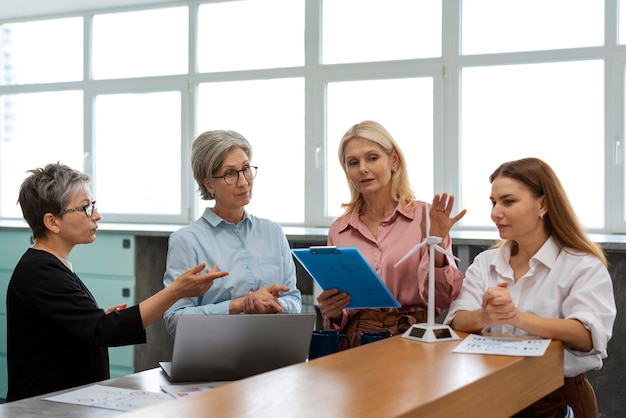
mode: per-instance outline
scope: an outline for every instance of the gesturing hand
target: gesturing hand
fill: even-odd
[[[212,285],[214,280],[228,275],[230,273],[223,271],[219,271],[217,264],[214,264],[211,270],[206,269],[204,273],[200,273],[205,269],[205,263],[201,263],[185,271],[176,279],[172,285],[180,292],[183,297],[202,296]]]
[[[466,209],[464,209],[455,216],[451,217],[451,213],[454,205],[454,196],[444,193],[440,195],[436,194],[429,209],[430,225],[430,231],[426,231],[431,236],[435,236],[445,238],[449,233],[454,224],[466,215]],[[425,230],[425,220],[423,223],[423,229]]]

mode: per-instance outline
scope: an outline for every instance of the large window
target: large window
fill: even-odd
[[[369,118],[381,122],[400,144],[408,162],[411,181],[418,199],[430,201],[433,194],[447,191],[457,196],[457,209],[469,209],[458,229],[491,229],[488,176],[501,162],[533,155],[548,161],[560,177],[585,227],[591,232],[626,233],[626,216],[624,124],[626,87],[626,5],[624,0],[456,0],[173,0],[163,7],[145,7],[126,0],[126,6],[92,12],[79,11],[44,18],[1,21],[0,134],[0,219],[18,219],[22,216],[16,203],[18,187],[28,170],[56,160],[88,172],[105,222],[187,223],[198,217],[208,202],[200,201],[189,163],[191,142],[201,131],[230,128],[248,137],[254,149],[253,164],[260,166],[249,211],[287,225],[326,227],[342,212],[341,205],[349,199],[346,180],[337,158],[337,143],[353,124]]]
[[[294,78],[206,83],[200,84],[198,91],[198,125],[202,130],[227,129],[237,131],[250,141],[253,151],[252,163],[258,167],[258,173],[254,181],[253,196],[250,204],[247,209],[258,216],[281,220],[283,223],[304,224],[305,184],[303,162],[305,158],[304,127],[304,81],[301,77]],[[201,201],[201,207],[206,206],[206,202]]]
[[[199,71],[203,73],[270,68],[300,67],[304,65],[304,0],[273,0],[249,1],[218,2],[203,4],[199,6],[197,35],[198,41],[197,58]]]
[[[462,54],[486,54],[508,52],[550,50],[599,46],[604,44],[604,5],[602,1],[592,0],[462,0]]]
[[[432,77],[424,78],[338,82],[329,83],[327,94],[327,173],[326,186],[328,201],[326,211],[328,215],[335,216],[342,213],[341,204],[349,201],[350,197],[348,186],[338,158],[338,145],[341,138],[352,125],[366,119],[376,120],[384,126],[397,141],[407,161],[410,178],[418,198],[431,200],[433,192],[433,124],[433,113],[434,91]]]
[[[462,111],[461,174],[462,201],[467,207],[483,209],[469,211],[464,222],[469,225],[488,226],[492,224],[489,209],[490,184],[487,179],[497,166],[506,161],[527,157],[538,157],[548,162],[559,176],[579,216],[589,228],[604,228],[604,194],[604,66],[600,60],[464,68],[462,73],[461,106]]]
[[[8,126],[4,126],[5,134],[0,141],[0,209],[3,218],[22,218],[20,208],[16,205],[19,186],[29,170],[42,166],[48,163],[58,161],[83,171],[83,124],[82,93],[78,91],[56,91],[53,92],[25,93],[3,96],[4,108],[12,113]]]
[[[95,186],[92,190],[99,202],[98,209],[104,213],[123,215],[127,214],[160,215],[179,215],[181,211],[181,92],[151,92],[138,94],[101,94],[96,97],[94,108],[94,168]]]
[[[6,85],[19,84],[47,83],[82,80],[83,75],[82,67],[83,61],[83,26],[81,18],[73,17],[69,18],[19,23],[2,25],[2,84]]]
[[[441,57],[441,0],[430,0],[426,1],[404,0],[383,1],[379,0],[323,0],[322,5],[322,63],[327,64],[384,61],[437,57]]]
[[[188,9],[183,7],[98,15],[93,16],[92,57],[92,74],[94,79],[107,79],[131,77],[142,77],[178,74],[186,74],[188,69],[189,44],[188,39]]]

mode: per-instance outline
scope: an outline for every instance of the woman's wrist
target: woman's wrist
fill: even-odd
[[[243,307],[243,298],[237,298],[239,299],[234,299],[230,301],[229,308],[229,313],[232,314],[239,314],[244,312]]]

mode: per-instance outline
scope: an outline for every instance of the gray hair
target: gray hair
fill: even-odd
[[[32,229],[34,239],[46,237],[47,229],[43,220],[45,214],[50,213],[60,217],[76,191],[87,189],[90,179],[88,175],[57,162],[58,163],[49,164],[42,168],[36,168],[27,172],[32,174],[24,180],[20,187],[18,201],[24,218]]]
[[[237,132],[229,130],[215,130],[202,133],[195,139],[192,145],[191,164],[194,177],[198,185],[198,190],[203,200],[213,200],[214,196],[207,189],[203,183],[205,179],[212,179],[215,172],[220,168],[227,153],[235,148],[241,148],[245,153],[250,161],[252,158],[252,149],[247,139]]]

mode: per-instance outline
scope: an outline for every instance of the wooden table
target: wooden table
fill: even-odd
[[[398,336],[346,351],[248,378],[183,399],[169,401],[122,415],[129,418],[182,417],[316,417],[324,416],[341,417],[466,417],[508,417],[561,386],[563,382],[563,344],[554,340],[543,357],[517,357],[451,353],[459,341],[428,343],[412,341]],[[66,390],[0,405],[0,418],[27,417],[107,418],[121,415],[119,411],[46,401],[42,398],[76,389]],[[169,383],[161,370],[157,368],[98,383],[103,385],[160,392],[160,385]]]
[[[123,415],[128,418],[181,417],[317,417],[444,417],[482,418],[486,417],[508,417],[563,385],[563,344],[556,341],[552,342],[545,355],[540,357],[518,357],[451,353],[459,341],[426,343],[409,340],[397,336],[388,339],[249,378],[183,399],[170,401]]]

